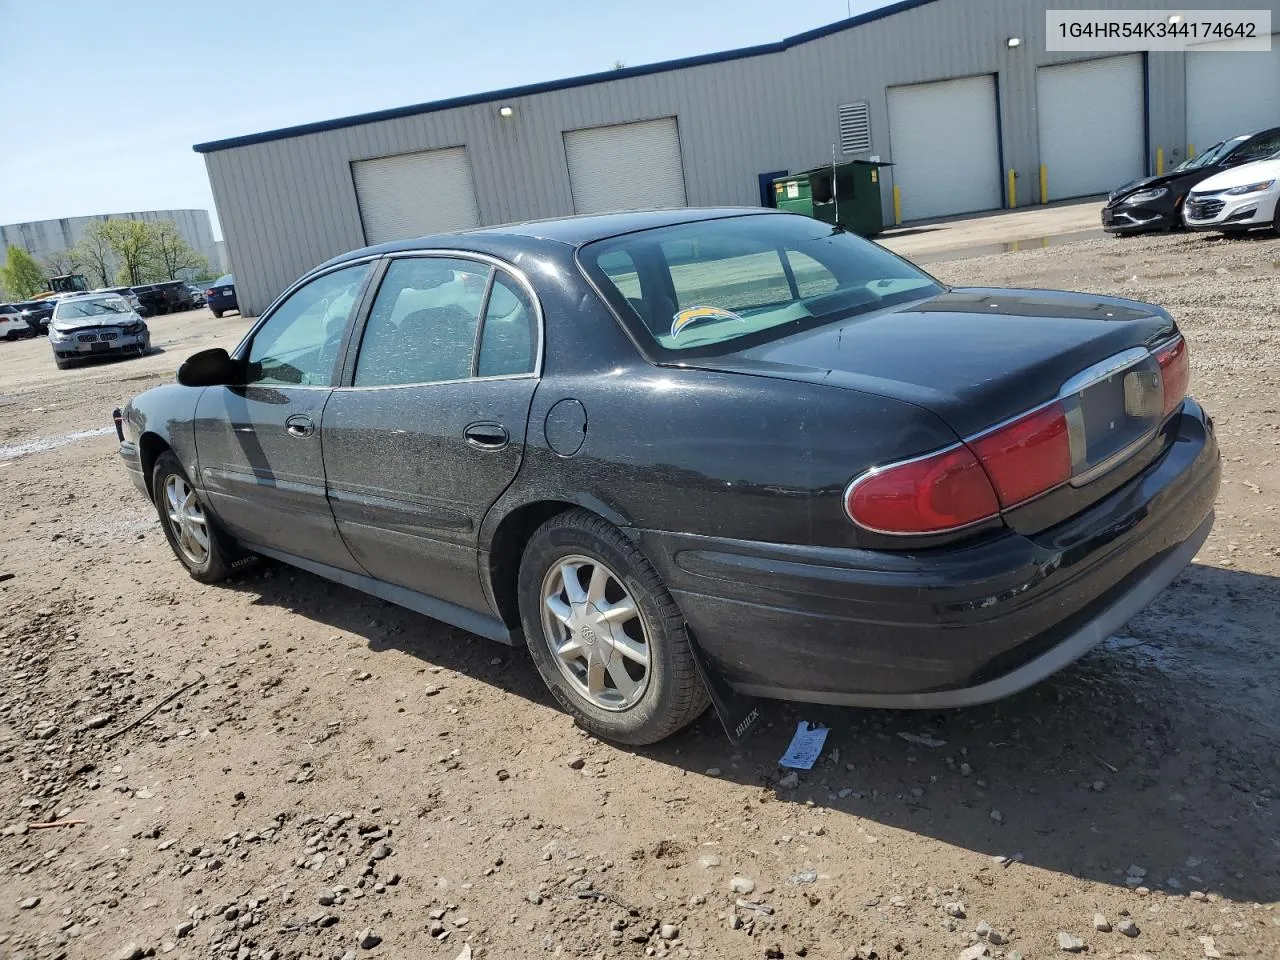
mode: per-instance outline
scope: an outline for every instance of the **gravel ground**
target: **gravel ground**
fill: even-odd
[[[43,343],[0,344],[0,574],[0,715],[0,958],[312,958],[607,957],[1044,958],[1077,951],[1114,958],[1280,957],[1280,748],[1280,514],[1280,240],[1176,236],[1101,240],[932,266],[946,281],[1073,288],[1154,300],[1173,310],[1192,344],[1194,391],[1216,415],[1226,465],[1216,530],[1192,566],[1121,634],[1070,669],[1009,701],[958,712],[911,714],[769,705],[767,725],[741,749],[730,747],[712,716],[653,749],[622,750],[588,738],[554,708],[526,656],[280,566],[264,565],[219,588],[194,583],[171,556],[153,513],[115,464],[113,436],[97,434],[58,444],[49,439],[105,426],[111,406],[167,377],[176,356],[239,337],[246,321],[185,314],[152,324],[165,355],[57,373]],[[785,780],[776,762],[799,718],[824,721],[832,731],[815,770]]]

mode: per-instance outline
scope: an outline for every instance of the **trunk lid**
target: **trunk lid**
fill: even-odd
[[[698,366],[724,371],[825,384],[913,403],[942,418],[961,439],[971,438],[1062,397],[1072,432],[1073,496],[1049,497],[1065,511],[1037,509],[1038,525],[1048,526],[1104,495],[1115,485],[1104,478],[1155,439],[1162,416],[1160,373],[1148,349],[1174,336],[1176,325],[1163,309],[1134,301],[1053,291],[958,287],[930,299],[828,325],[718,358],[699,359]],[[928,451],[903,451],[905,456]]]

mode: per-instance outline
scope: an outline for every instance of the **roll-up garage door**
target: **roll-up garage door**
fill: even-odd
[[[1051,200],[1105,193],[1146,173],[1143,59],[1141,53],[1038,68],[1037,75],[1037,103],[1040,162],[1047,168],[1048,194]]]
[[[1245,52],[1229,51],[1229,44],[1214,44],[1194,47],[1186,53],[1187,141],[1201,152],[1216,142],[1230,137],[1280,125],[1280,34],[1273,34],[1271,51]]]
[[[888,88],[888,105],[893,183],[900,188],[903,219],[910,220],[1000,208],[1002,203],[998,126],[994,76],[985,76]]]
[[[353,162],[352,171],[367,244],[371,244],[405,238],[477,227],[480,223],[475,191],[465,147],[454,147]]]
[[[687,204],[676,117],[569,131],[563,135],[575,212],[583,214],[632,209],[683,207]]]

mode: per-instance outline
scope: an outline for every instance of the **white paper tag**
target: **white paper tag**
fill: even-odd
[[[811,727],[807,721],[799,721],[795,734],[787,750],[779,762],[780,766],[796,769],[811,770],[822,751],[829,729],[824,727]]]

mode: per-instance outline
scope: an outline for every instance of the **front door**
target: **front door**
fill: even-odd
[[[474,610],[489,613],[478,575],[478,529],[485,514],[514,478],[522,460],[528,412],[535,388],[540,326],[533,293],[515,275],[484,261],[421,255],[393,260],[387,268],[362,333],[350,386],[335,390],[323,413],[324,459],[330,501],[339,531],[362,567],[375,577]]]
[[[342,541],[326,499],[320,424],[333,388],[349,320],[371,267],[367,262],[325,273],[297,289],[265,318],[239,356],[244,362],[244,384],[206,389],[197,405],[195,428],[200,477],[210,508],[238,540],[346,569],[358,569]]]

